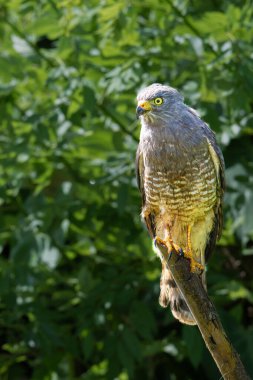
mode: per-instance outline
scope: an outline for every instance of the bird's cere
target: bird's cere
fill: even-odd
[[[145,100],[140,100],[138,103],[136,110],[136,112],[137,118],[142,115],[146,112],[150,111],[152,107],[151,106],[150,102]]]

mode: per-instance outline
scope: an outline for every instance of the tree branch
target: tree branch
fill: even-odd
[[[247,374],[238,354],[233,347],[224,330],[216,310],[213,304],[210,300],[202,284],[200,277],[196,274],[190,272],[189,260],[183,257],[180,259],[176,252],[169,253],[166,247],[158,242],[157,246],[162,254],[163,258],[171,272],[176,283],[182,293],[191,312],[195,319],[207,347],[212,356],[224,379],[229,380],[249,380],[250,378]]]

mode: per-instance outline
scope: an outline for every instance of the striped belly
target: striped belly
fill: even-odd
[[[216,175],[213,167],[205,169],[198,166],[194,169],[191,165],[191,173],[186,173],[179,175],[175,175],[175,173],[157,171],[149,170],[145,172],[144,186],[147,206],[152,209],[153,208],[156,213],[168,213],[173,216],[178,216],[186,222],[188,222],[193,219],[200,218],[207,214],[214,206],[216,202]]]

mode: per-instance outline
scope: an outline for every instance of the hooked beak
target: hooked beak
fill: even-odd
[[[142,115],[147,112],[151,110],[151,105],[149,101],[142,100],[141,99],[138,103],[136,110],[136,115],[137,119]]]

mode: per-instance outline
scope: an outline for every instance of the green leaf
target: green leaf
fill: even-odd
[[[194,368],[198,368],[202,360],[203,350],[204,346],[203,345],[203,341],[200,333],[197,327],[195,327],[183,326],[183,338],[187,347],[188,355],[190,361],[194,367]]]
[[[55,13],[50,12],[43,15],[38,19],[35,19],[29,26],[25,28],[25,33],[29,34],[33,34],[38,36],[42,36],[46,35],[50,38],[56,38],[60,36],[62,32],[59,26],[59,21]]]

